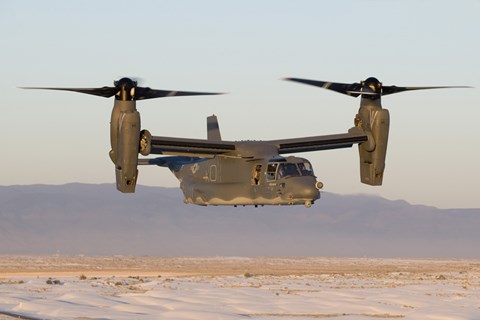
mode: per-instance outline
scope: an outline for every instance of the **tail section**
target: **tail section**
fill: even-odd
[[[217,117],[214,115],[207,117],[207,139],[211,141],[222,141],[219,127]]]

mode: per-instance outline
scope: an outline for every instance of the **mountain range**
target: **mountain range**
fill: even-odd
[[[405,201],[393,201],[375,196],[359,195],[340,195],[322,191],[322,198],[311,208],[299,206],[232,207],[214,206],[204,207],[184,204],[180,189],[138,186],[136,194],[124,194],[117,192],[113,184],[73,184],[60,185],[0,186],[0,254],[131,255],[175,256],[332,256],[430,258],[480,258],[480,209],[439,209],[434,207],[410,204]]]

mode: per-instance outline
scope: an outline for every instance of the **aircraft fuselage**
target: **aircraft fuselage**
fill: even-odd
[[[284,205],[304,204],[308,207],[321,197],[319,190],[323,185],[316,179],[310,162],[306,159],[292,156],[288,157],[273,156],[264,158],[240,157],[223,155],[212,158],[180,157],[172,157],[167,165],[179,180],[184,196],[184,203],[203,205]]]

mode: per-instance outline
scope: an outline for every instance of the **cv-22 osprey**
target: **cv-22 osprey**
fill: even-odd
[[[216,116],[207,117],[207,139],[192,139],[176,137],[154,136],[147,130],[141,130],[140,115],[136,107],[137,100],[176,96],[209,95],[218,93],[160,90],[138,86],[136,81],[129,78],[123,78],[114,82],[114,87],[88,88],[74,88],[30,87],[26,89],[42,89],[71,91],[105,97],[115,97],[110,126],[111,150],[109,154],[115,166],[117,190],[126,193],[135,192],[138,174],[137,165],[155,165],[169,168],[178,179],[184,195],[184,202],[199,205],[293,205],[302,204],[309,208],[320,196],[320,190],[323,185],[315,176],[312,165],[307,159],[289,155],[297,153],[350,147],[354,144],[358,144],[360,163],[360,177],[362,183],[375,186],[382,184],[385,165],[390,119],[388,110],[381,107],[381,96],[412,90],[447,88],[453,87],[407,87],[385,86],[375,78],[371,77],[364,81],[350,84],[291,78],[287,80],[320,87],[354,97],[361,97],[360,107],[354,121],[354,126],[345,133],[264,141],[222,141]],[[155,158],[139,158],[139,154],[145,156],[156,154],[164,156]]]

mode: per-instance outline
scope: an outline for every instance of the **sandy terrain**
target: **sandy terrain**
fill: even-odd
[[[383,274],[395,272],[408,272],[412,274],[458,272],[480,272],[480,260],[441,260],[346,258],[309,257],[302,258],[294,257],[257,257],[253,258],[239,257],[140,257],[118,256],[95,257],[75,256],[0,256],[0,277],[49,276],[74,276],[84,274],[88,276],[129,276],[133,275],[148,276],[169,275],[173,276],[204,275],[242,275],[247,272],[254,275],[272,275],[276,276],[291,275],[326,274],[361,274],[378,273]]]

